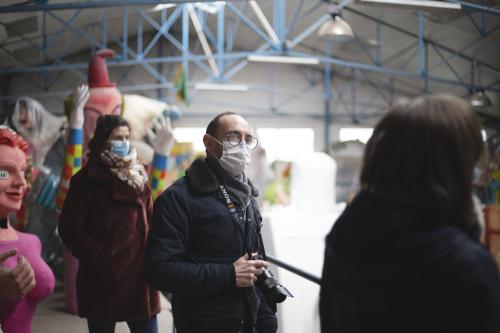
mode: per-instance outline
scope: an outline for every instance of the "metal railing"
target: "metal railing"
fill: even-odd
[[[302,270],[282,261],[273,256],[266,254],[267,260],[277,266],[282,268],[303,278],[315,283],[319,285],[321,282],[321,278],[312,274]]]

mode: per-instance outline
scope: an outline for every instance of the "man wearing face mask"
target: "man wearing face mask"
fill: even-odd
[[[206,332],[231,333],[241,332],[250,333],[274,333],[277,329],[277,320],[271,303],[267,300],[257,280],[268,263],[257,258],[265,254],[260,233],[262,219],[255,198],[258,194],[246,176],[245,169],[250,161],[250,150],[256,148],[258,143],[248,122],[236,113],[228,112],[217,115],[209,124],[203,139],[206,149],[207,158],[195,160],[186,171],[186,176],[178,180],[160,195],[154,205],[152,223],[146,248],[145,265],[146,278],[153,288],[172,293],[172,306],[175,326],[179,333],[202,333]]]

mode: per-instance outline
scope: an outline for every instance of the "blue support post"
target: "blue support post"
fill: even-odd
[[[424,77],[424,94],[428,94],[429,90],[428,78],[430,74],[428,70],[428,60],[429,58],[428,42],[426,42],[424,43],[425,51],[425,55],[424,53],[425,59],[424,64],[425,68]]]
[[[223,59],[224,51],[224,39],[225,35],[224,30],[224,23],[225,15],[224,6],[222,6],[217,13],[217,66],[219,69],[219,79],[223,79],[225,71],[224,64],[224,57]]]
[[[485,12],[482,12],[482,31],[481,35],[484,36],[488,30],[488,20],[487,16]]]
[[[46,14],[44,11],[42,18],[42,48],[43,60],[44,64],[47,64],[47,55],[48,45],[47,40],[46,21]],[[45,69],[42,74],[43,76],[43,89],[46,93],[48,90],[48,71]]]
[[[279,50],[284,52],[286,45],[286,25],[285,21],[286,7],[286,0],[273,0],[273,15],[276,11],[276,22],[273,22],[274,29],[279,39]]]
[[[324,109],[323,121],[324,123],[324,150],[327,151],[330,141],[330,133],[331,111],[331,99],[332,95],[331,90],[331,63],[324,63],[323,68],[323,87]],[[325,57],[330,57],[332,49],[332,43],[329,41],[325,41]]]
[[[351,104],[352,120],[353,124],[358,124],[359,120],[357,116],[357,72],[355,69],[351,69]]]
[[[167,17],[167,10],[166,8],[162,8],[160,13],[161,15],[161,25],[165,24]]]
[[[142,61],[143,59],[143,22],[142,17],[138,17],[137,24],[137,43],[136,60],[138,61]]]
[[[158,43],[158,57],[163,58],[163,40],[160,40]],[[157,68],[158,73],[162,76],[163,76],[163,62],[159,62]],[[162,98],[162,89],[160,86],[157,90],[157,98],[160,99]]]
[[[107,48],[108,42],[108,18],[107,11],[108,10],[104,9],[102,11],[102,20],[103,24],[102,33],[102,44],[104,48]]]
[[[122,25],[122,58],[123,62],[128,60],[128,55],[127,51],[128,47],[128,7],[124,7],[122,16],[123,15],[122,20],[123,18]]]
[[[421,11],[418,11],[418,65],[419,63],[418,70],[419,74],[421,78],[424,78],[425,74],[425,67],[424,52],[425,54],[424,45],[424,20],[423,15]]]
[[[269,72],[268,70],[269,76],[269,109],[273,112],[277,112],[275,98],[275,84],[276,68],[276,64],[268,64]]]
[[[390,79],[390,97],[389,101],[388,106],[392,105],[394,101],[395,81],[395,80],[394,76],[391,76]]]
[[[189,13],[187,5],[183,5],[182,8],[182,58],[182,62],[184,73],[186,79],[187,81],[187,76],[189,72],[189,62],[187,57],[189,52]]]
[[[376,44],[377,42],[376,49],[376,58],[375,62],[377,66],[381,66],[381,26],[379,21],[375,22],[376,26]]]
[[[473,62],[471,62],[470,73],[470,84],[469,89],[471,94],[475,93],[476,92],[475,79],[475,68],[476,64],[473,60]]]
[[[225,52],[229,54],[232,50],[234,46],[233,21],[229,19],[227,22],[226,39],[226,45]],[[228,59],[226,62],[226,66],[230,66],[232,63],[232,59]]]

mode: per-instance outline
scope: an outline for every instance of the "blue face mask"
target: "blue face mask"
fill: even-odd
[[[128,155],[130,151],[130,142],[128,141],[124,141],[112,140],[111,143],[111,151],[120,157],[124,157]]]

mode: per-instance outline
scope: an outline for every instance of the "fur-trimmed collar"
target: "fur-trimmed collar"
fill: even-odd
[[[186,177],[188,181],[189,186],[199,192],[207,194],[212,193],[218,190],[219,181],[216,175],[205,160],[205,158],[197,158],[186,171]],[[259,191],[254,187],[250,180],[248,180],[248,184],[251,189],[252,196],[256,197],[259,195]]]

